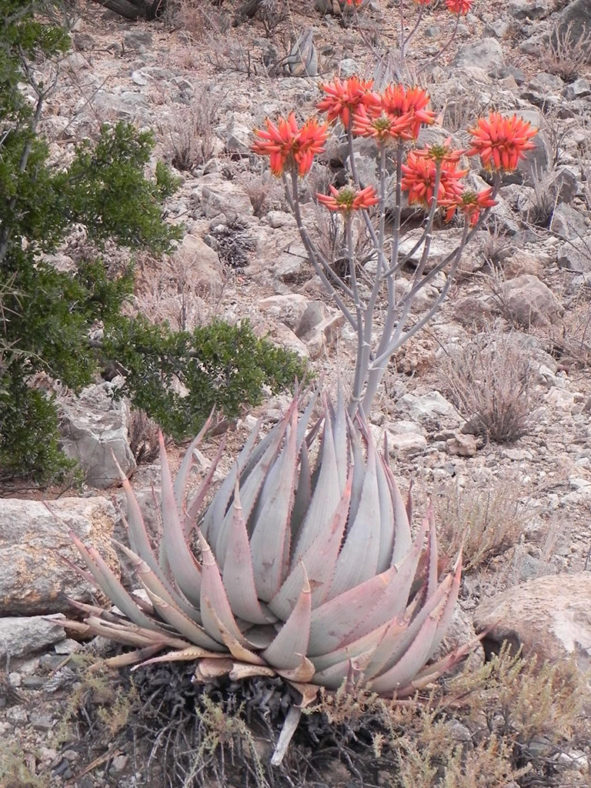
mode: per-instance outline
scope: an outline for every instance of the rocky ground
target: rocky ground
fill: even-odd
[[[403,489],[413,481],[417,512],[432,498],[446,543],[454,544],[453,523],[471,524],[477,536],[470,548],[474,565],[465,575],[461,601],[463,627],[491,627],[490,640],[516,637],[526,650],[556,659],[574,653],[582,670],[591,663],[591,426],[591,309],[591,68],[580,52],[569,51],[563,32],[552,42],[549,34],[572,18],[591,35],[589,1],[517,0],[492,4],[475,1],[473,12],[461,20],[453,46],[422,72],[419,67],[445,43],[455,23],[440,6],[427,10],[410,67],[429,91],[443,127],[462,146],[464,129],[488,108],[520,113],[540,129],[534,152],[515,177],[503,185],[489,225],[471,244],[446,304],[426,329],[394,358],[373,413],[376,432],[387,430],[394,469]],[[91,2],[78,3],[72,51],[61,64],[61,76],[42,125],[56,162],[67,158],[75,141],[95,134],[101,123],[127,119],[156,131],[156,156],[179,168],[183,184],[168,206],[169,220],[183,222],[187,233],[177,252],[165,261],[140,258],[134,308],[179,327],[191,327],[215,316],[233,321],[247,316],[258,332],[310,359],[318,380],[330,387],[351,361],[355,345],[311,269],[279,186],[250,151],[253,127],[294,108],[305,114],[313,110],[320,78],[357,73],[383,81],[394,77],[397,10],[383,0],[371,1],[353,21],[319,13],[310,2],[292,0],[284,14],[272,13],[232,27],[230,8],[185,0],[158,22],[131,23]],[[112,498],[121,501],[109,452],[112,447],[130,474],[137,465],[128,444],[128,409],[100,403],[106,384],[99,382],[80,405],[63,392],[67,446],[89,466],[84,495],[44,504],[7,489],[0,510],[6,537],[0,547],[0,656],[7,660],[0,688],[0,733],[13,764],[3,785],[146,785],[130,747],[96,753],[73,742],[65,729],[79,685],[70,655],[81,647],[43,616],[64,614],[63,591],[82,599],[88,591],[64,564],[46,559],[59,551],[67,525],[106,550],[112,529],[122,533]],[[473,411],[489,399],[497,419],[515,419],[506,442],[487,440],[474,429]],[[289,58],[291,40],[312,28],[319,74],[307,75],[303,65]],[[287,399],[278,397],[234,426],[228,446],[237,447],[258,414],[273,422]],[[139,496],[149,505],[156,467],[142,464],[132,477]],[[315,188],[324,189],[339,166],[339,146],[329,149],[332,173],[326,164],[313,175]],[[582,753],[564,785],[589,785],[586,757]],[[449,252],[457,230],[443,225],[437,233],[434,255]],[[305,205],[306,216],[327,236],[321,217],[310,201]],[[417,307],[419,316],[445,283],[442,277]],[[458,399],[458,380],[467,384],[472,409]],[[475,382],[461,378],[469,361],[481,371]],[[202,447],[204,466],[217,449],[215,438]],[[63,252],[61,262],[75,256],[79,236]],[[478,547],[488,540],[492,548],[478,558]],[[79,446],[94,438],[85,456]],[[116,699],[108,707],[116,718]]]

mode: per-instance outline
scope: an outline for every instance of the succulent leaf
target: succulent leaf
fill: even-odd
[[[274,667],[283,671],[297,669],[301,664],[302,658],[307,654],[310,634],[311,610],[311,590],[305,570],[303,568],[303,584],[297,602],[272,642],[262,653],[264,660]]]
[[[315,540],[304,554],[299,564],[291,571],[278,592],[269,603],[270,608],[279,616],[285,618],[293,606],[303,582],[303,574],[305,566],[312,591],[312,601],[316,606],[328,596],[330,586],[343,537],[348,511],[352,479],[350,475],[329,528],[320,529]]]
[[[260,599],[268,601],[276,594],[288,570],[290,542],[290,525],[297,470],[297,414],[293,411],[284,446],[265,482],[256,508],[255,521],[250,540],[253,559],[255,585]]]
[[[162,484],[162,501],[163,545],[166,562],[170,568],[174,567],[175,579],[181,591],[193,605],[200,606],[201,570],[186,540],[179,513],[175,500],[173,484],[166,454],[163,436],[159,435]]]
[[[376,574],[378,570],[381,525],[379,515],[380,506],[376,467],[377,455],[372,441],[368,445],[368,455],[358,508],[348,530],[345,541],[339,555],[329,596],[334,597],[346,590],[363,582]]]
[[[240,497],[239,486],[237,482],[232,507],[232,530],[227,549],[222,574],[223,583],[231,606],[236,616],[256,624],[263,624],[275,621],[275,616],[267,609],[263,608],[257,594],[251,548],[243,515]]]

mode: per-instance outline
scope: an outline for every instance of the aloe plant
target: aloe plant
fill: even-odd
[[[94,580],[116,606],[115,613],[84,604],[85,623],[68,621],[67,626],[136,647],[109,661],[112,666],[168,660],[195,660],[196,680],[207,681],[226,673],[233,679],[254,676],[280,676],[302,693],[301,707],[312,700],[320,685],[331,690],[352,679],[379,695],[404,698],[438,677],[459,655],[455,651],[432,665],[426,665],[440,644],[452,616],[460,582],[460,559],[443,580],[439,581],[436,532],[431,512],[413,536],[410,523],[411,505],[403,501],[387,461],[387,451],[378,451],[366,423],[359,417],[353,424],[340,397],[336,405],[324,401],[322,417],[311,425],[313,404],[299,417],[297,399],[267,435],[257,442],[258,430],[254,430],[209,505],[205,506],[222,448],[196,493],[187,499],[185,493],[195,447],[206,427],[190,446],[173,482],[161,436],[162,534],[159,546],[152,544],[130,482],[123,476],[128,512],[126,520],[131,548],[117,545],[131,563],[144,594],[138,596],[127,592],[97,551],[72,536]]]

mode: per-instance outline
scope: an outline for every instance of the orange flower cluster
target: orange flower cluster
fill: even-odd
[[[532,149],[536,146],[531,140],[537,133],[537,129],[533,128],[530,123],[514,115],[510,117],[505,117],[493,111],[488,118],[480,118],[474,128],[469,130],[472,136],[472,146],[467,155],[480,155],[483,166],[489,170],[510,172],[516,169],[520,160],[525,157],[525,151]]]
[[[447,9],[453,13],[461,15],[466,15],[470,10],[474,0],[446,0],[446,5]]]
[[[482,210],[493,206],[497,203],[491,196],[493,189],[490,187],[479,192],[475,192],[468,190],[464,191],[458,204],[452,210],[447,212],[446,219],[449,221],[453,215],[456,207],[465,215],[472,226],[476,224]]]
[[[364,0],[339,0],[342,6],[343,5],[354,6],[358,7],[362,5],[363,1]]]
[[[332,83],[321,86],[326,95],[317,105],[318,109],[326,114],[330,122],[339,117],[347,129],[351,126],[355,135],[372,137],[381,142],[385,142],[389,139],[416,139],[422,124],[432,124],[435,119],[435,113],[426,109],[429,102],[429,96],[425,91],[417,87],[406,88],[402,85],[396,84],[387,87],[381,95],[372,91],[373,81],[352,77],[345,80],[335,79]]]
[[[463,190],[460,179],[466,175],[468,170],[458,170],[457,166],[462,151],[449,151],[443,154],[440,146],[412,151],[408,154],[406,164],[402,165],[403,177],[401,183],[402,189],[408,192],[408,198],[409,204],[417,203],[429,208],[435,195],[438,206],[450,209],[458,205],[462,197]],[[439,182],[436,196],[435,191],[438,166],[440,169]]]
[[[381,97],[372,91],[373,80],[362,80],[354,76],[342,81],[336,77],[332,83],[323,84],[320,86],[327,96],[317,103],[317,108],[326,114],[328,121],[333,121],[339,118],[345,127],[348,127],[352,117],[361,107],[366,107],[371,111],[380,107]]]
[[[251,148],[256,153],[270,156],[270,167],[273,174],[280,177],[286,169],[297,168],[298,175],[302,176],[308,173],[311,167],[314,155],[323,152],[328,132],[328,124],[321,124],[314,118],[309,119],[299,128],[293,111],[287,118],[280,118],[276,125],[267,118],[266,123],[267,128],[255,130],[255,134],[258,138]]]
[[[334,187],[330,186],[331,195],[316,194],[318,201],[332,211],[339,211],[348,215],[352,211],[371,207],[379,202],[375,189],[371,186],[361,190],[357,190],[350,186],[345,186],[338,190]]]

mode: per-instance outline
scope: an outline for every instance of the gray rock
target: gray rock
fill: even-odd
[[[204,185],[201,190],[201,201],[203,210],[207,218],[212,218],[221,214],[225,215],[225,223],[231,225],[237,221],[235,220],[253,215],[253,208],[250,198],[243,188],[237,184],[229,181],[221,181],[218,175],[212,173],[212,176],[205,176],[205,178],[213,178],[211,185]]]
[[[342,79],[351,77],[360,74],[360,68],[358,62],[352,58],[345,58],[339,62],[339,74]]]
[[[421,422],[426,419],[430,419],[444,417],[450,417],[460,422],[460,417],[455,407],[442,396],[440,392],[433,391],[423,395],[417,395],[408,393],[403,395],[397,402],[397,406],[400,412],[406,414],[411,418]]]
[[[173,268],[179,264],[196,292],[201,293],[205,296],[219,297],[222,292],[225,280],[223,266],[219,259],[217,252],[208,245],[200,236],[192,234],[186,234],[180,244],[171,257],[171,264]]]
[[[314,328],[303,336],[308,351],[311,358],[317,358],[329,348],[335,344],[345,320],[344,316],[340,312],[335,314],[330,314],[320,322],[314,326]]]
[[[447,439],[446,444],[447,452],[452,455],[467,457],[472,457],[476,455],[478,448],[478,442],[476,437],[470,434],[465,434],[457,431],[452,438]]]
[[[398,458],[409,458],[423,451],[427,448],[427,440],[420,432],[410,432],[393,434],[388,432],[388,449],[390,456]]]
[[[561,46],[558,42],[570,38],[572,42],[576,42],[585,38],[591,35],[591,0],[572,0],[562,11],[555,29],[553,33],[552,38],[556,45]],[[591,52],[590,50],[587,62],[591,62]]]
[[[125,33],[123,39],[123,45],[126,50],[131,50],[135,52],[142,52],[152,46],[153,40],[152,34],[148,31],[138,30],[132,30]]]
[[[281,252],[272,265],[272,270],[275,277],[285,282],[292,282],[301,278],[308,262],[308,256],[304,246],[297,242],[293,242],[285,249]]]
[[[577,239],[586,235],[589,230],[588,222],[583,214],[570,205],[563,203],[559,203],[554,210],[549,229],[553,232],[565,239]]]
[[[448,230],[441,230],[433,234],[429,249],[429,254],[425,271],[427,272],[436,266],[455,250],[461,239],[462,232],[459,230],[452,229]],[[409,255],[408,262],[418,266],[425,247],[422,245],[410,255],[418,240],[422,234],[422,228],[417,228],[406,233],[402,239],[399,246],[400,255],[403,257]]]
[[[117,120],[137,120],[143,122],[148,122],[151,117],[151,113],[147,98],[140,93],[129,91],[124,91],[120,93],[110,92],[106,90],[99,90],[94,97],[92,104],[94,111],[102,115],[113,117]],[[86,99],[80,101],[78,110],[82,111],[88,102]]]
[[[300,323],[302,316],[306,312],[309,302],[305,296],[300,294],[291,293],[283,295],[276,295],[261,299],[258,303],[259,308],[263,313],[268,314],[279,320],[297,333],[297,327]]]
[[[65,629],[56,622],[65,618],[61,613],[47,617],[41,616],[0,618],[0,658],[13,658],[26,656],[66,639]]]
[[[77,461],[83,470],[88,484],[98,488],[106,488],[120,481],[120,475],[116,462],[127,475],[136,468],[136,463],[128,441],[128,429],[129,407],[125,399],[114,399],[113,394],[116,390],[118,384],[116,380],[88,386],[77,396],[72,396],[60,402],[62,447],[67,456]]]
[[[513,0],[509,6],[509,11],[512,16],[519,20],[532,19],[542,19],[547,17],[553,11],[553,4],[548,0]]]
[[[85,544],[95,546],[113,570],[117,570],[118,562],[110,542],[117,514],[111,502],[101,497],[85,498],[64,498],[45,504],[39,501],[15,499],[0,499],[0,519],[2,534],[0,545],[0,616],[32,615],[71,611],[67,598],[88,602],[93,598],[94,589],[79,573],[69,566],[66,560],[82,565],[69,533],[74,532]]]
[[[458,66],[475,66],[480,68],[487,72],[492,71],[500,66],[504,65],[503,53],[500,43],[494,38],[484,38],[479,41],[462,46],[458,51],[454,62]]]
[[[587,235],[583,237],[575,237],[561,244],[557,251],[557,264],[562,268],[579,273],[587,273],[591,271],[591,235]]]
[[[478,630],[490,629],[486,639],[501,643],[508,640],[514,648],[522,646],[525,657],[535,654],[542,660],[562,660],[572,656],[584,672],[591,667],[591,584],[591,572],[569,575],[561,574],[537,578],[509,589],[481,603],[475,611],[474,621]]]
[[[320,324],[325,320],[328,315],[328,309],[325,304],[319,301],[313,301],[308,303],[295,329],[296,336],[304,338],[308,335]]]
[[[591,83],[588,79],[580,77],[565,87],[564,92],[564,97],[570,100],[587,97],[591,95]]]
[[[286,325],[281,323],[278,323],[269,329],[268,336],[273,342],[283,347],[296,353],[303,358],[309,358],[311,354],[306,344]]]
[[[502,283],[501,293],[505,309],[513,319],[523,326],[538,325],[548,325],[562,310],[561,305],[550,289],[536,276],[529,274],[524,274]]]

